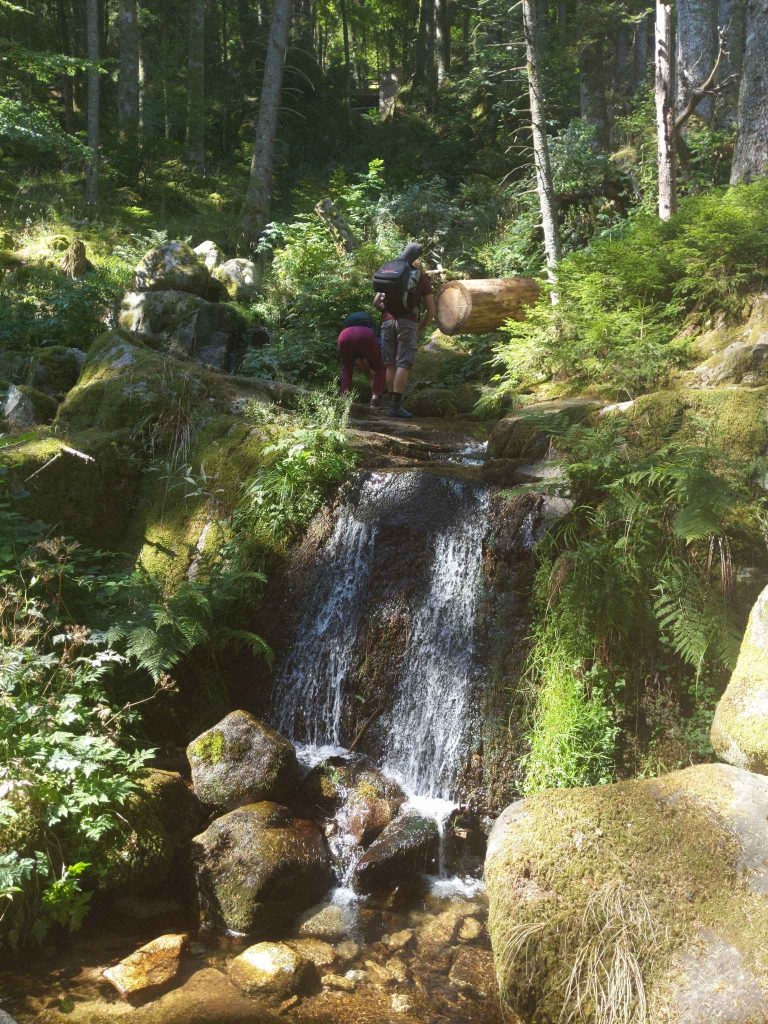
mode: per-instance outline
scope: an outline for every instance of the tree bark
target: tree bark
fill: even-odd
[[[678,111],[686,108],[692,94],[708,77],[718,52],[718,37],[717,32],[718,0],[676,0],[676,107]],[[707,123],[711,123],[713,107],[712,97],[707,96],[697,106],[697,115]]]
[[[751,180],[768,172],[768,0],[747,0],[746,11],[746,38],[738,110],[738,134],[732,167],[731,182],[736,183]]]
[[[123,169],[131,181],[135,180],[138,175],[139,163],[139,34],[137,0],[122,0],[122,5],[117,24],[119,53],[117,90],[118,108],[118,121]]]
[[[662,220],[668,220],[677,210],[674,81],[674,28],[671,4],[662,0],[656,0],[655,65],[655,97],[657,132],[658,172],[658,205],[659,215]]]
[[[583,34],[578,46],[579,85],[581,117],[595,129],[597,140],[603,148],[607,148],[609,141],[609,126],[607,100],[608,75],[610,70],[600,26],[590,25],[589,6],[580,1],[577,6],[577,24],[582,28]]]
[[[522,320],[525,315],[525,307],[536,302],[540,293],[539,284],[531,277],[514,277],[516,278],[451,281],[444,285],[440,291],[436,305],[436,319],[441,332],[447,335],[466,334],[478,334],[497,330],[507,319]]]
[[[527,72],[531,117],[531,125],[537,188],[542,220],[547,269],[550,281],[554,283],[556,268],[561,258],[562,252],[553,178],[546,129],[546,114],[538,45],[539,40],[535,6],[533,0],[522,0],[524,34],[526,47]]]
[[[449,72],[451,56],[450,49],[450,29],[449,0],[435,0],[434,10],[437,87],[441,88]]]
[[[252,162],[248,186],[240,217],[240,230],[246,245],[253,248],[269,219],[271,203],[275,145],[285,60],[289,39],[292,8],[292,0],[275,0],[267,48]]]
[[[352,122],[351,105],[352,79],[351,54],[348,12],[346,0],[339,0],[340,10],[342,22],[342,30],[345,64],[345,105],[347,117],[350,127]]]
[[[100,74],[96,65],[100,59],[99,0],[86,0],[86,18],[87,56],[94,66],[89,67],[87,74],[87,145],[90,151],[86,175],[86,200],[89,206],[97,207],[99,198],[100,132]]]
[[[200,170],[204,169],[205,161],[205,0],[189,0],[188,16],[189,20],[187,79],[187,110],[186,143],[185,148],[187,161]]]
[[[745,21],[744,0],[719,0],[718,23],[724,35],[728,54],[723,66],[723,84],[720,94],[716,99],[714,117],[715,127],[725,129],[734,127],[737,123],[739,87],[741,77],[745,42]]]

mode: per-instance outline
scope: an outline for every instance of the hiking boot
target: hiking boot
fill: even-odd
[[[369,404],[369,408],[372,409],[379,410],[383,409],[384,403],[383,396],[373,396]]]
[[[391,417],[407,419],[413,418],[413,414],[408,411],[401,405],[396,406],[392,405],[389,409],[387,414]]]

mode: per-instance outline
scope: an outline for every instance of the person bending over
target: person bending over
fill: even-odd
[[[373,320],[367,313],[359,312],[347,317],[344,328],[338,336],[338,351],[342,367],[340,385],[340,394],[347,394],[351,389],[352,379],[355,368],[361,371],[371,380],[372,391],[371,408],[377,408],[381,406],[385,385],[386,371]]]

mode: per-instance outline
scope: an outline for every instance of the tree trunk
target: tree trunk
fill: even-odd
[[[642,87],[649,80],[649,41],[651,36],[652,14],[647,14],[636,25],[633,45],[634,61],[633,92]]]
[[[65,72],[62,76],[61,90],[62,98],[64,128],[67,133],[72,133],[74,129],[74,100],[73,77]],[[69,26],[68,5],[64,0],[58,0],[57,7],[58,23],[61,44],[66,55],[72,55]]]
[[[331,199],[327,198],[318,203],[314,208],[316,214],[328,229],[341,256],[347,255],[359,248],[361,243],[348,223],[341,214]]]
[[[451,281],[444,285],[440,291],[436,305],[436,319],[441,332],[447,335],[466,334],[479,334],[497,330],[507,319],[522,320],[525,315],[525,307],[537,302],[540,292],[539,284],[531,277],[514,277],[516,278]]]
[[[185,152],[187,161],[198,169],[203,170],[205,161],[205,0],[189,0],[188,14],[189,18],[187,81],[187,116]]]
[[[435,0],[434,8],[436,61],[437,77],[437,87],[441,88],[450,70],[450,29],[449,0]]]
[[[722,73],[723,86],[715,104],[714,120],[716,128],[727,129],[734,127],[737,123],[739,88],[743,64],[745,24],[744,0],[719,0],[718,23],[725,36],[726,46],[728,54],[724,62]]]
[[[545,252],[549,279],[554,283],[556,267],[561,258],[561,243],[554,187],[546,129],[546,114],[538,46],[538,28],[533,0],[522,0],[524,34],[526,46],[527,72],[529,91],[532,136],[537,187],[542,219]]]
[[[662,220],[668,220],[677,209],[674,83],[674,30],[671,4],[662,0],[656,0],[655,56],[655,97],[657,132],[658,166],[658,205],[659,215]]]
[[[428,41],[429,31],[428,24],[434,11],[433,0],[420,0],[419,9],[419,16],[414,65],[414,83],[422,84],[428,79]]]
[[[768,169],[768,0],[747,0],[746,15],[746,39],[738,111],[738,134],[731,174],[731,183],[747,181],[764,174]]]
[[[609,141],[609,128],[607,102],[608,75],[610,70],[603,39],[599,26],[590,25],[589,8],[580,0],[577,6],[577,24],[584,33],[578,44],[579,85],[581,117],[595,129],[597,140],[603,148],[607,148]]]
[[[118,123],[120,136],[122,169],[132,182],[137,178],[139,166],[139,34],[137,0],[122,0],[122,5],[117,24],[119,53],[117,93],[118,103]]]
[[[247,247],[254,247],[269,219],[271,203],[275,144],[284,68],[291,23],[292,0],[275,0],[267,48],[250,177],[240,219],[240,230]]]
[[[98,206],[99,192],[100,137],[100,75],[97,67],[93,66],[87,70],[87,145],[90,151],[86,177],[86,200],[89,206],[94,207]],[[95,65],[100,60],[99,0],[86,0],[86,18],[87,52],[88,59]]]
[[[346,0],[339,0],[342,23],[342,30],[344,50],[345,66],[345,105],[348,121],[351,127],[352,120],[351,107],[352,78],[351,55],[348,12]]]
[[[676,0],[676,83],[676,108],[678,112],[685,109],[693,92],[708,78],[718,53],[717,21],[718,15],[718,0]],[[711,97],[706,96],[697,104],[696,114],[707,123],[711,123],[713,103]]]

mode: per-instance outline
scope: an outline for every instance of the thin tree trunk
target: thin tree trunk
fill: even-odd
[[[609,129],[607,103],[607,90],[609,69],[604,42],[599,26],[593,26],[590,21],[589,6],[582,0],[578,1],[576,15],[576,22],[582,33],[578,46],[579,85],[581,117],[595,129],[597,140],[602,147],[607,148],[609,140]]]
[[[348,121],[351,127],[352,120],[351,107],[352,76],[349,25],[348,14],[346,0],[339,0],[341,16],[345,64],[345,107]]]
[[[671,3],[657,0],[656,5],[655,48],[655,96],[658,155],[658,207],[660,219],[667,220],[673,216],[677,208],[674,79],[674,23]]]
[[[732,183],[748,181],[768,172],[768,0],[747,0],[746,19],[746,39],[738,111],[738,134],[731,174]]]
[[[86,0],[86,18],[87,52],[89,61],[93,62],[87,73],[87,143],[90,153],[86,176],[86,200],[89,206],[94,207],[98,206],[99,192],[100,137],[100,75],[96,65],[100,59],[99,0]]]
[[[450,69],[450,33],[449,0],[435,0],[434,7],[435,43],[437,82],[438,89],[442,87]]]
[[[61,87],[64,125],[66,133],[72,133],[74,129],[74,100],[73,79],[71,75],[63,73]],[[69,27],[68,4],[63,0],[58,0],[57,6],[58,22],[61,44],[65,53],[71,56],[72,52]]]
[[[428,22],[432,8],[433,0],[420,0],[418,26],[414,62],[414,84],[421,84],[427,79],[427,56]]]
[[[551,282],[555,281],[556,269],[562,254],[560,233],[556,205],[555,193],[546,130],[546,116],[545,101],[540,67],[538,26],[536,16],[535,0],[522,0],[524,33],[525,37],[532,134],[538,196],[540,205],[548,276]]]
[[[275,145],[285,61],[290,32],[292,5],[292,0],[275,0],[267,48],[252,162],[248,186],[240,217],[240,230],[246,245],[253,248],[269,219],[271,206]]]
[[[189,20],[187,85],[186,160],[202,171],[205,163],[205,0],[189,0]]]
[[[652,29],[653,13],[648,13],[636,25],[633,45],[634,61],[633,92],[635,92],[649,80],[649,43]]]
[[[118,19],[119,58],[117,91],[118,105],[118,120],[123,168],[130,180],[135,180],[138,174],[139,160],[139,36],[137,0],[122,0],[122,6]]]
[[[718,52],[717,20],[718,16],[718,0],[676,0],[676,108],[678,112],[685,109],[694,91],[708,78]],[[707,123],[711,122],[713,105],[711,97],[706,96],[697,105],[696,114]]]

